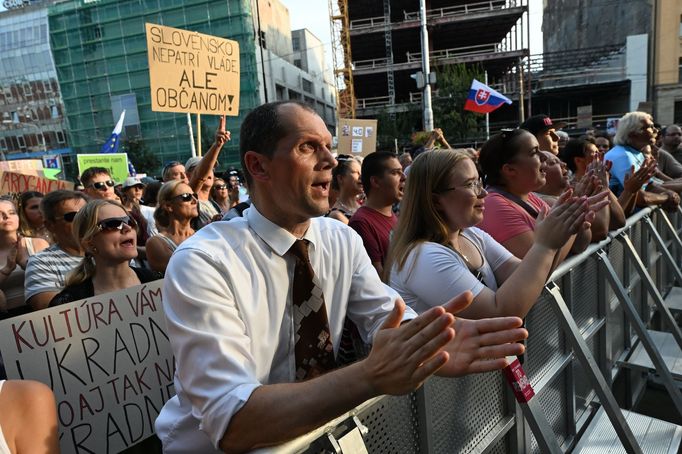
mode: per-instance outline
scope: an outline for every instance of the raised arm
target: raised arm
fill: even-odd
[[[192,177],[190,180],[189,184],[193,191],[197,192],[202,188],[204,181],[208,178],[210,171],[214,168],[221,150],[224,144],[231,139],[231,133],[225,130],[225,115],[222,115],[219,120],[219,124],[215,134],[215,141],[203,157],[192,173]]]

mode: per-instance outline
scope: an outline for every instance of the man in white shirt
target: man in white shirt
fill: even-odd
[[[505,356],[523,353],[523,346],[516,342],[528,336],[519,318],[511,317],[473,321],[457,319],[452,315],[470,303],[471,293],[462,294],[443,307],[433,308],[418,317],[378,277],[357,234],[343,224],[320,216],[327,212],[331,170],[337,164],[331,152],[331,137],[322,119],[310,107],[296,102],[264,104],[248,114],[242,125],[240,139],[241,160],[253,204],[241,218],[209,225],[184,242],[175,252],[168,266],[163,292],[168,331],[177,363],[175,386],[178,395],[165,405],[155,425],[166,453],[235,451],[240,452],[283,442],[306,433],[371,398],[383,394],[405,394],[419,387],[432,374],[455,376],[505,367]],[[374,345],[367,359],[303,381],[297,381],[301,317],[299,307],[293,303],[300,262],[289,250],[300,238],[308,243],[309,259],[328,319],[329,349],[337,353],[345,315],[354,321],[364,339]]]

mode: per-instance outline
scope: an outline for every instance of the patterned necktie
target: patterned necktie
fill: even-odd
[[[317,376],[336,367],[323,292],[315,276],[309,260],[308,249],[308,242],[304,240],[297,240],[288,251],[296,257],[296,262],[294,273],[292,298],[294,314],[295,350],[296,379],[301,380]]]

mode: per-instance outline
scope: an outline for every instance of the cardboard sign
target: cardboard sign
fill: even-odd
[[[69,181],[49,179],[41,176],[19,173],[7,171],[3,171],[0,177],[0,195],[17,194],[29,191],[37,191],[46,194],[53,191],[63,189],[74,190],[74,184]]]
[[[339,134],[338,137],[338,153],[356,156],[365,156],[376,151],[376,140],[377,120],[340,119],[338,127]]]
[[[0,161],[0,170],[4,171],[8,171],[15,172],[27,175],[36,175],[43,176],[40,172],[43,168],[43,162],[39,159],[21,159],[23,160],[18,160]]]
[[[5,320],[0,323],[0,349],[9,378],[37,380],[51,387],[55,394],[58,414],[60,447],[63,454],[92,452],[101,453],[117,453],[152,435],[154,431],[154,422],[165,402],[175,394],[173,380],[175,366],[165,326],[161,301],[162,280]]]
[[[236,117],[239,113],[240,75],[239,42],[222,38],[160,25],[146,23],[146,32],[152,106],[152,111],[197,113],[206,114],[224,114]]]
[[[77,159],[79,174],[80,175],[87,169],[91,167],[102,167],[108,169],[113,180],[117,183],[122,184],[129,175],[128,158],[126,153],[99,153],[97,154],[78,154]]]

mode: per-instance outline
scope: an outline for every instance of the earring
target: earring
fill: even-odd
[[[92,250],[92,252],[96,254],[97,252],[98,254],[98,251],[96,247],[93,247]]]

